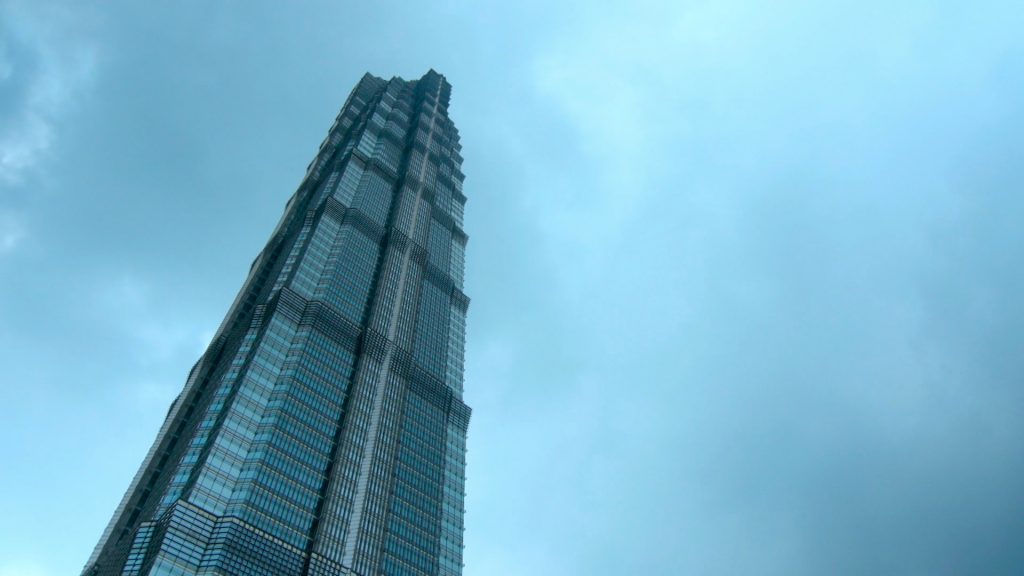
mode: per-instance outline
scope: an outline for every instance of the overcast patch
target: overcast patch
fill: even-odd
[[[11,212],[5,212],[0,209],[0,255],[14,250],[23,239],[26,233],[24,224],[21,217]]]
[[[19,182],[25,171],[35,165],[54,141],[57,124],[74,101],[91,84],[96,60],[96,49],[89,43],[76,38],[75,29],[77,15],[64,8],[37,2],[12,1],[0,4],[0,89],[7,95],[0,100],[0,181],[10,184]]]

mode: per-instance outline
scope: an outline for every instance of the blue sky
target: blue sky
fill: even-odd
[[[210,338],[348,92],[361,75],[418,77],[433,66],[454,84],[451,114],[463,137],[467,197],[469,318],[465,399],[475,409],[469,435],[466,575],[559,574],[1012,574],[1024,566],[1024,261],[1024,116],[1024,13],[1015,2],[602,2],[292,3],[110,2],[99,4],[0,0],[0,423],[0,576],[77,574],[127,486],[188,370]]]

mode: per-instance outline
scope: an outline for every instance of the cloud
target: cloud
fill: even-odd
[[[920,4],[885,6],[783,2],[768,9],[729,1],[581,14],[537,57],[533,80],[536,91],[565,120],[582,163],[552,162],[527,188],[544,200],[543,231],[557,251],[559,284],[588,379],[584,391],[615,399],[605,418],[592,421],[571,410],[578,405],[600,414],[603,407],[578,397],[569,402],[547,392],[566,381],[543,382],[545,406],[561,402],[560,417],[540,422],[551,438],[564,429],[584,428],[583,438],[603,438],[599,447],[573,442],[558,453],[558,461],[610,458],[619,476],[549,468],[530,492],[549,494],[566,487],[544,510],[556,518],[575,514],[567,503],[595,494],[584,538],[577,528],[544,539],[570,542],[563,554],[580,556],[579,574],[599,570],[662,573],[1009,573],[1021,555],[998,534],[1020,535],[1021,499],[1008,486],[1024,471],[1024,454],[1011,440],[1020,436],[1019,337],[1024,321],[1020,296],[1020,183],[1020,76],[1009,65],[1019,54],[1019,38],[996,2],[969,12]],[[576,187],[551,187],[559,172],[570,174]],[[631,565],[603,555],[607,540]],[[613,478],[607,485],[585,483],[601,477]]]
[[[197,324],[171,314],[170,309],[158,305],[165,298],[161,291],[134,273],[124,272],[113,274],[99,285],[94,295],[94,308],[107,326],[106,330],[122,349],[123,362],[119,388],[123,391],[121,397],[130,399],[135,409],[160,411],[180,391],[185,372],[182,368],[187,366],[205,351],[214,333],[206,323]]]
[[[78,97],[86,91],[93,79],[97,52],[96,47],[76,33],[81,23],[81,15],[60,6],[31,2],[14,1],[0,4],[0,89],[7,94],[0,102],[0,183],[13,184],[20,182],[27,171],[37,164],[53,143],[57,133],[56,125]]]
[[[99,288],[98,301],[106,319],[111,322],[137,345],[136,358],[144,365],[165,362],[181,355],[191,355],[197,351],[202,352],[213,336],[207,325],[197,326],[169,316],[156,304],[158,297],[153,295],[153,288],[143,279],[130,273],[120,273]]]
[[[0,211],[0,255],[10,252],[16,248],[24,238],[26,234],[25,226],[21,218],[12,213]]]
[[[0,566],[0,576],[49,576],[51,572],[38,563],[31,561],[16,561],[6,563]]]

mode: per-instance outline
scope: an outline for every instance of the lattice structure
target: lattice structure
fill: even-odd
[[[181,395],[174,401],[156,440],[84,570],[83,575],[378,575],[453,576],[461,574],[466,433],[471,411],[462,400],[465,317],[469,302],[462,290],[466,236],[462,227],[464,203],[459,136],[447,113],[451,88],[445,78],[432,70],[415,82],[364,75],[346,102],[207,351],[193,367]]]

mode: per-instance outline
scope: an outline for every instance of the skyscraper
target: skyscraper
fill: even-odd
[[[190,371],[183,390],[172,404],[155,441],[88,562],[84,575],[430,575],[461,575],[465,446],[470,410],[462,400],[464,329],[468,300],[462,291],[465,242],[459,134],[447,115],[451,86],[433,69],[416,82],[364,75],[345,103],[207,350]]]

